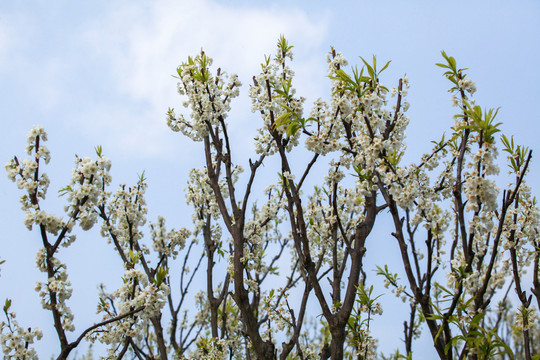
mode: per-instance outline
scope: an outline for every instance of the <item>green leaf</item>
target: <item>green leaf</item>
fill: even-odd
[[[69,186],[67,186],[63,188],[58,191],[60,197],[61,197],[73,191],[71,187],[71,186],[67,185]]]
[[[515,154],[514,153],[514,144],[513,135],[510,140],[507,137],[507,136],[503,134],[501,137],[501,141],[505,147],[503,150],[503,151],[507,152],[511,155]]]
[[[379,74],[383,72],[381,71],[383,71],[390,65],[391,61],[388,61],[385,65],[379,72]]]
[[[6,314],[7,314],[7,313],[10,308],[12,303],[11,299],[6,299],[5,302],[3,309]]]
[[[286,125],[290,122],[292,117],[293,117],[293,113],[291,112],[287,112],[282,114],[275,120],[274,124],[274,128],[280,127],[281,126]]]
[[[371,78],[373,79],[376,77],[376,73],[374,67],[376,67],[376,60],[375,56],[373,56],[374,66],[373,68],[364,58],[360,57],[366,67]]]
[[[286,129],[286,133],[287,137],[290,137],[296,134],[296,133],[300,128],[301,127],[299,123],[297,122],[291,122]]]
[[[155,283],[158,288],[163,282],[166,277],[167,277],[169,270],[168,268],[163,268],[165,267],[161,266],[156,270],[155,281]]]
[[[474,328],[478,327],[478,326],[480,322],[483,318],[485,314],[486,313],[477,313],[473,318],[470,323],[470,328]]]
[[[139,176],[139,182],[142,183],[146,181],[145,175],[145,171],[143,169],[143,171]]]
[[[346,83],[351,84],[355,84],[353,80],[351,78],[345,71],[341,69],[337,69],[335,72],[338,77],[334,79],[339,79]]]
[[[404,153],[403,151],[392,150],[392,151],[387,154],[387,159],[390,164],[394,167],[396,167],[399,163]]]
[[[277,45],[278,49],[280,52],[280,54],[281,58],[285,58],[285,56],[289,55],[290,50],[294,47],[292,46],[290,46],[284,35],[280,35]]]
[[[132,250],[130,250],[129,253],[131,259],[131,263],[134,264],[136,264],[139,260],[141,258],[141,254],[139,253],[137,253]]]
[[[452,70],[456,71],[457,70],[456,67],[456,61],[453,57],[449,57],[448,61],[450,66],[452,69]]]

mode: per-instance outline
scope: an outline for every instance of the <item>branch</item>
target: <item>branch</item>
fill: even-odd
[[[58,357],[58,359],[65,359],[72,350],[79,345],[79,344],[89,332],[99,327],[115,322],[132,315],[143,310],[144,310],[145,306],[142,306],[123,314],[107,320],[103,321],[88,328],[81,333],[77,340],[69,344],[63,349],[61,353]]]

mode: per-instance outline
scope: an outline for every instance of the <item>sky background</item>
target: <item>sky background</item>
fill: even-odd
[[[407,161],[412,161],[430,148],[430,140],[436,140],[453,125],[449,83],[434,64],[441,61],[441,49],[456,58],[459,66],[469,68],[468,74],[477,84],[476,103],[487,108],[501,107],[498,117],[504,133],[534,150],[529,183],[536,187],[540,169],[536,160],[539,126],[538,106],[540,77],[540,1],[338,1],[76,1],[0,1],[0,160],[6,163],[14,154],[23,159],[26,134],[33,125],[42,124],[48,133],[52,160],[45,170],[52,180],[47,201],[42,203],[43,209],[62,214],[63,203],[55,198],[55,193],[68,183],[75,154],[93,157],[95,145],[101,145],[112,162],[113,188],[122,183],[133,184],[144,169],[149,185],[147,197],[150,221],[163,214],[169,226],[189,226],[192,212],[184,205],[183,189],[190,168],[203,166],[201,146],[167,129],[165,117],[168,107],[182,108],[173,74],[180,63],[203,48],[214,60],[214,64],[231,73],[238,73],[243,84],[240,97],[234,101],[229,121],[233,140],[243,162],[252,149],[251,140],[261,120],[249,110],[248,86],[266,54],[274,53],[278,36],[283,33],[294,47],[297,92],[307,98],[306,109],[318,97],[328,97],[326,55],[332,46],[346,55],[352,65],[375,54],[379,62],[393,60],[382,81],[391,88],[404,73],[411,79]],[[40,243],[39,233],[26,231],[18,202],[21,192],[4,176],[0,176],[0,224],[4,230],[0,236],[0,258],[5,261],[0,272],[0,301],[7,297],[13,300],[12,308],[22,326],[39,326],[46,334],[36,349],[45,359],[57,348],[49,313],[42,310],[34,285],[45,278],[33,265]],[[75,289],[70,303],[75,314],[76,334],[96,320],[97,283],[118,284],[121,266],[116,256],[96,229],[86,233],[76,229],[78,241],[59,255],[67,265]],[[381,337],[378,345],[387,354],[400,345],[402,319],[394,330],[386,320],[372,330]],[[387,234],[378,239],[382,246],[367,245],[374,257],[395,245]],[[385,308],[385,314],[400,314],[390,308]],[[429,348],[429,338],[422,342]]]

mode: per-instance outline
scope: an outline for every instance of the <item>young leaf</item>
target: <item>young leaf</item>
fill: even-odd
[[[10,300],[12,299],[6,299],[5,302],[3,309],[3,311],[7,314],[8,311],[11,306],[12,301]]]

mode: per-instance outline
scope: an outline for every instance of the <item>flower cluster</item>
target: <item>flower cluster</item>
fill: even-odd
[[[359,191],[366,195],[377,189],[379,181],[387,185],[397,182],[398,163],[405,148],[405,130],[410,120],[405,114],[409,107],[406,97],[409,84],[406,75],[400,83],[399,89],[390,91],[379,82],[375,58],[372,66],[364,61],[371,77],[360,76],[364,70],[353,69],[352,75],[347,74],[343,69],[348,63],[341,53],[332,51],[328,58],[329,66],[329,75],[332,81],[331,107],[327,108],[323,103],[317,101],[312,117],[325,119],[319,122],[318,131],[306,139],[308,149],[320,153],[341,149],[339,163],[347,168],[353,167],[360,177],[357,186]],[[393,97],[398,96],[397,105],[388,108],[388,96]],[[324,117],[321,116],[321,109],[324,109]]]
[[[472,95],[476,92],[476,85],[474,81],[473,81],[468,77],[461,80],[459,80],[458,84],[460,89],[469,93]]]
[[[42,308],[50,310],[54,307],[60,314],[63,328],[68,331],[74,331],[75,329],[73,322],[74,315],[72,313],[66,302],[72,296],[72,290],[66,269],[66,265],[61,263],[56,257],[46,257],[46,251],[43,247],[36,255],[36,266],[41,271],[49,274],[52,269],[52,274],[46,283],[40,282],[36,283],[35,289],[39,294],[41,298]]]
[[[306,126],[303,117],[303,105],[305,98],[295,96],[296,91],[292,84],[294,73],[287,63],[286,59],[292,59],[292,52],[285,39],[281,38],[278,44],[278,51],[273,60],[268,55],[265,59],[265,63],[261,64],[261,72],[254,79],[254,84],[250,86],[249,93],[252,103],[252,112],[260,112],[264,125],[258,129],[258,135],[254,138],[256,152],[271,155],[276,152],[277,148],[272,135],[274,131],[278,134],[287,138],[284,142],[286,150],[289,151],[298,144],[299,138],[301,133],[298,129]]]
[[[10,300],[7,300],[4,309],[7,318],[7,322],[5,321],[0,322],[0,344],[2,344],[4,359],[9,360],[27,359],[32,360],[37,360],[38,356],[35,350],[31,346],[36,340],[40,340],[42,337],[42,332],[38,329],[23,329],[15,319],[16,313],[8,311],[11,304]]]
[[[190,358],[192,359],[211,360],[224,360],[229,358],[229,353],[231,346],[231,342],[227,339],[209,338],[202,337],[197,343],[197,349],[194,353]],[[186,359],[183,356],[179,359]]]
[[[99,339],[100,342],[111,345],[109,352],[115,353],[115,345],[120,343],[127,337],[142,340],[143,336],[140,331],[144,328],[144,323],[162,309],[165,304],[166,298],[169,293],[169,287],[164,283],[158,284],[148,281],[148,277],[140,270],[132,268],[125,271],[122,286],[117,290],[108,295],[101,285],[100,302],[97,313],[103,313],[103,321],[132,312],[135,312],[132,316],[127,316],[118,321],[109,323],[93,332],[88,335],[89,340],[93,342]]]
[[[136,186],[130,187],[123,185],[117,190],[110,200],[107,207],[108,213],[101,227],[101,235],[118,243],[126,253],[136,245],[143,236],[142,227],[146,222],[146,216],[147,212],[146,203],[144,196],[147,185],[142,175]],[[149,251],[143,246],[141,250],[145,253]]]
[[[309,220],[307,231],[307,235],[310,240],[310,252],[313,257],[323,259],[323,262],[330,265],[336,260],[339,264],[345,257],[346,248],[345,244],[351,239],[344,238],[338,226],[338,216],[341,223],[342,228],[349,232],[365,220],[365,216],[362,212],[363,200],[360,193],[355,188],[349,189],[339,185],[336,188],[336,208],[341,210],[336,214],[329,188],[322,188],[316,187],[306,206],[306,216]],[[332,248],[336,253],[332,255]]]
[[[50,160],[50,153],[44,143],[47,139],[47,135],[44,129],[40,126],[34,126],[28,134],[26,150],[27,154],[34,157],[20,161],[16,156],[8,162],[5,167],[9,179],[17,183],[18,188],[26,190],[26,194],[23,195],[20,200],[22,209],[25,213],[25,225],[30,231],[34,224],[45,227],[47,231],[56,235],[61,228],[67,225],[61,218],[40,209],[38,199],[45,199],[47,191],[50,181],[46,173],[40,172],[39,165],[41,158],[47,164]],[[71,223],[68,228],[71,229],[72,225]]]
[[[206,168],[202,169],[192,169],[189,174],[188,186],[187,186],[185,195],[187,204],[193,206],[195,210],[192,217],[194,225],[194,233],[197,234],[202,231],[209,218],[218,219],[220,214],[216,199],[213,195],[213,191],[209,184],[208,174]],[[219,241],[221,238],[221,227],[215,223],[211,225],[212,240]],[[224,194],[227,194],[225,181],[221,181],[220,186]]]
[[[331,152],[336,151],[343,147],[343,146],[340,140],[340,135],[339,131],[335,131],[335,127],[338,127],[339,125],[330,121],[331,117],[331,109],[327,103],[321,99],[315,100],[315,102],[311,112],[311,117],[317,124],[317,131],[310,134],[305,141],[305,145],[308,150],[318,154],[324,155]]]
[[[159,215],[157,222],[150,224],[153,243],[153,249],[158,253],[162,255],[174,258],[178,255],[178,251],[183,249],[185,245],[185,240],[191,235],[190,231],[184,228],[177,231],[173,229],[169,231],[166,230],[165,225],[165,219]]]
[[[357,347],[354,354],[357,358],[366,359],[366,360],[371,359],[377,359],[377,343],[378,343],[377,339],[372,336],[370,329],[364,328],[358,331],[357,335],[359,339]]]
[[[83,230],[90,230],[97,221],[98,214],[96,208],[105,204],[109,193],[105,191],[105,187],[111,183],[111,176],[109,172],[111,167],[111,162],[107,157],[100,156],[96,161],[88,157],[76,157],[75,162],[75,167],[72,172],[72,177],[69,185],[63,190],[69,195],[67,199],[69,203],[65,208],[68,215],[72,218],[79,220],[79,224]]]
[[[49,182],[48,176],[44,173],[39,174],[38,170],[40,158],[47,164],[50,160],[50,154],[48,148],[43,144],[47,139],[47,135],[42,126],[34,126],[30,131],[27,137],[26,153],[30,156],[34,155],[34,159],[25,159],[20,163],[16,157],[8,162],[5,167],[9,179],[17,183],[18,189],[25,189],[29,196],[21,200],[23,207],[30,207],[29,202],[35,205],[38,197],[44,199],[48,188]]]
[[[210,69],[213,61],[202,51],[199,55],[194,58],[189,57],[188,61],[179,66],[177,70],[179,76],[178,91],[181,95],[186,95],[188,99],[183,106],[191,108],[191,115],[188,121],[182,115],[176,116],[173,109],[169,109],[167,119],[168,126],[174,131],[180,131],[195,141],[201,141],[204,137],[208,135],[209,128],[216,125],[225,120],[230,109],[230,103],[232,99],[238,96],[241,84],[237,75],[233,74],[229,79],[226,73],[219,69],[215,75],[211,74]]]
[[[195,351],[190,351],[190,356],[181,357],[180,359],[198,359],[202,357],[204,359],[227,359],[231,358],[238,359],[242,359],[242,347],[246,340],[241,334],[243,327],[239,310],[232,299],[226,299],[222,308],[224,312],[218,319],[218,326],[222,330],[222,334],[228,335],[219,339],[210,337],[208,327],[209,323],[208,320],[210,316],[210,306],[207,300],[207,293],[200,291],[195,296],[195,303],[198,310],[194,318],[195,323],[200,324],[204,330],[206,330],[208,336],[203,337],[197,342]],[[180,328],[187,328],[187,308]],[[223,347],[216,347],[211,344],[219,343],[227,346]],[[222,290],[218,288],[213,291],[218,293]]]
[[[466,174],[465,187],[464,191],[468,201],[466,211],[479,211],[482,205],[485,211],[494,211],[497,207],[497,198],[499,191],[493,180],[486,178],[489,175],[498,174],[499,170],[494,161],[497,155],[497,151],[494,145],[485,142],[482,146],[474,155],[468,165],[471,170]],[[482,169],[481,173],[478,171]]]
[[[294,316],[290,309],[288,301],[289,293],[282,288],[277,288],[279,289],[271,290],[267,295],[263,297],[261,311],[268,319],[262,326],[264,330],[262,335],[264,339],[272,340],[276,341],[273,338],[277,332],[283,332],[290,334],[292,329],[294,328]]]

